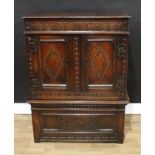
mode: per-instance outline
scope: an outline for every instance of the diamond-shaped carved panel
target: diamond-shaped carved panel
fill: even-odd
[[[99,43],[94,50],[92,55],[89,59],[90,63],[92,67],[92,68],[97,75],[98,79],[101,80],[103,79],[106,73],[111,65],[111,63],[109,59],[106,54],[105,49],[104,51],[103,44],[101,43]]]
[[[47,53],[45,57],[43,62],[43,66],[46,72],[50,78],[51,79],[56,79],[58,77],[59,73],[63,66],[63,62],[56,49],[57,48],[51,47]]]

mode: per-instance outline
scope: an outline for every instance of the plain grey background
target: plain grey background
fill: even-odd
[[[93,11],[112,12],[114,11],[119,12],[123,12],[127,13],[133,17],[130,21],[130,29],[131,35],[130,33],[129,56],[128,82],[128,91],[131,103],[141,103],[141,0],[15,0],[15,10],[14,14],[15,18],[14,20],[15,22],[14,41],[15,39],[14,52],[14,62],[15,60],[14,69],[15,80],[14,83],[15,87],[14,101],[22,103],[27,100],[27,91],[28,93],[27,84],[27,79],[28,81],[26,66],[26,60],[25,39],[23,34],[24,28],[23,22],[21,17],[32,12],[61,11],[76,11],[74,12],[81,11]]]

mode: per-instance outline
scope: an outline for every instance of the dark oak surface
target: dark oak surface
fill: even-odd
[[[124,116],[125,106],[129,100],[127,90],[127,77],[128,55],[128,39],[127,34],[129,34],[128,18],[131,16],[126,15],[108,15],[100,13],[66,14],[57,13],[53,14],[49,15],[40,15],[26,16],[24,17],[28,60],[29,82],[30,89],[29,94],[29,102],[32,108],[32,112],[34,135],[35,142],[46,141],[53,141],[98,142],[115,142],[122,143],[124,134]]]

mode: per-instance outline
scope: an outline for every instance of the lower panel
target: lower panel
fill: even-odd
[[[68,141],[83,142],[116,142],[123,143],[124,127],[124,105],[105,105],[95,106],[81,105],[76,108],[76,104],[71,106],[71,108],[68,104],[53,106],[45,104],[41,106],[36,104],[32,106],[32,114],[33,122],[34,136],[35,142],[52,141],[63,141],[70,142]]]

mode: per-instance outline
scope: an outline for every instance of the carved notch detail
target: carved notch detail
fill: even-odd
[[[80,60],[79,45],[79,41],[78,37],[74,37],[73,42],[73,47],[74,61],[74,68],[75,72],[74,76],[75,82],[75,90],[78,91],[80,90],[80,84],[79,86],[80,80],[80,66],[79,62]]]
[[[121,76],[117,76],[116,79],[116,85],[115,83],[116,89],[124,90],[125,88],[125,75],[119,75]]]
[[[120,38],[118,41],[117,45],[116,49],[117,47],[117,56],[120,58],[124,58],[127,54],[127,40],[124,38]]]
[[[29,31],[30,29],[31,31],[31,21],[25,21],[25,29]]]
[[[38,51],[39,39],[37,36],[30,36],[32,37],[28,36],[27,39],[27,46],[29,51],[35,53]]]
[[[126,81],[125,75],[121,75],[116,77],[115,88],[119,91],[120,97],[124,97],[125,95]]]
[[[39,76],[34,74],[33,67],[33,54],[32,53],[28,53],[28,58],[29,64],[28,62],[29,68],[29,76],[30,86],[31,92],[30,90],[31,94],[30,92],[31,98],[34,98],[37,93],[40,89],[41,85],[40,87],[40,83]]]

